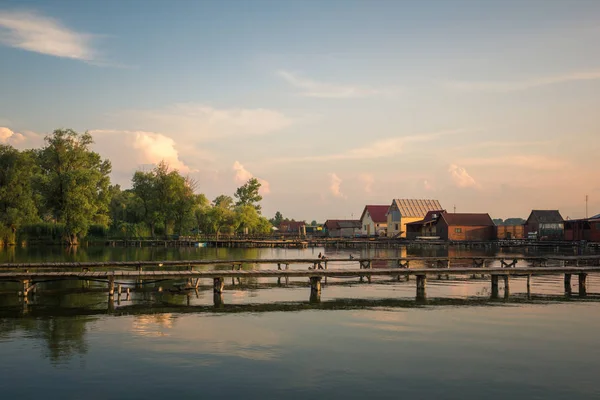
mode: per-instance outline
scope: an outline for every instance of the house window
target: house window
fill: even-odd
[[[395,224],[395,230],[399,230],[399,224]]]
[[[376,224],[376,227],[379,228],[379,224]]]
[[[455,228],[455,233],[462,233],[462,228]]]
[[[364,229],[366,232],[367,228],[367,225],[364,225]]]

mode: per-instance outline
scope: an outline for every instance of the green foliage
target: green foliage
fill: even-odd
[[[41,171],[38,182],[38,186],[43,198],[45,209],[54,220],[65,225],[65,239],[70,244],[76,244],[78,240],[86,235],[91,224],[108,225],[110,196],[109,190],[111,166],[110,161],[102,159],[98,153],[93,152],[88,148],[93,142],[90,133],[79,134],[72,130],[56,130],[50,135],[45,138],[46,146],[38,152],[39,164]]]
[[[212,203],[213,203],[213,206],[228,209],[232,210],[233,206],[233,198],[229,196],[225,195],[220,195],[214,199]]]
[[[15,243],[17,229],[22,225],[39,221],[37,206],[38,196],[33,192],[32,185],[34,177],[39,170],[36,165],[33,152],[20,152],[8,145],[0,145],[0,224],[2,228],[0,232],[0,239],[6,244]]]
[[[318,226],[318,224],[316,220],[314,220],[309,224],[312,226]]]
[[[247,183],[237,189],[234,196],[237,200],[235,205],[237,206],[252,205],[260,215],[261,207],[259,203],[262,199],[262,196],[258,193],[261,186],[260,182],[256,178],[252,178],[247,181]]]
[[[282,212],[277,211],[275,214],[274,218],[270,219],[269,222],[274,226],[279,226],[283,221],[283,215],[280,213]]]

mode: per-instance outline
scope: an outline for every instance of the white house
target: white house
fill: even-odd
[[[381,236],[386,234],[387,230],[387,218],[386,214],[389,207],[388,205],[366,205],[360,218],[361,224],[361,229],[360,231],[361,235],[372,236]]]

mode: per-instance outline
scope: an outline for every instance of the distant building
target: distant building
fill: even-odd
[[[564,221],[564,239],[570,241],[578,241],[582,240],[594,242],[600,242],[600,214],[586,219],[568,220]]]
[[[306,233],[306,225],[305,221],[282,221],[279,226],[279,233],[296,234],[301,235]]]
[[[387,237],[406,237],[406,224],[422,220],[429,211],[441,210],[442,208],[438,200],[420,199],[394,199],[387,213]]]
[[[324,225],[324,231],[327,236],[332,237],[354,237],[360,232],[361,224],[360,220],[327,220]]]
[[[496,237],[499,239],[524,239],[524,225],[497,225],[496,228]]]
[[[496,227],[489,214],[465,213],[448,213],[444,210],[435,210],[428,212],[423,220],[406,224],[407,228],[407,238],[414,239],[423,237],[438,238],[441,240],[458,241],[488,241],[496,239]]]
[[[558,210],[533,210],[524,225],[524,231],[525,237],[530,237],[535,236],[535,238],[542,240],[564,240],[564,220]]]
[[[366,205],[360,218],[361,224],[361,229],[360,234],[368,236],[381,236],[386,234],[387,230],[387,212],[390,206],[386,205]]]

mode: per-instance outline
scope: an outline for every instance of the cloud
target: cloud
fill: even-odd
[[[97,130],[91,130],[94,141],[93,149],[112,162],[113,173],[120,182],[128,182],[135,170],[147,165],[154,166],[164,160],[170,168],[175,169],[184,174],[198,172],[194,165],[188,165],[182,158],[177,143],[170,137],[161,133],[141,131]],[[189,158],[194,160],[196,165],[202,164],[209,156],[199,152]]]
[[[181,138],[185,138],[196,142],[221,139],[227,137],[265,135],[284,129],[292,124],[292,120],[285,115],[277,111],[263,108],[250,109],[242,108],[220,109],[206,105],[193,103],[182,103],[173,105],[162,109],[144,110],[134,110],[126,111],[115,116],[118,120],[119,125],[124,125],[133,130],[141,130],[161,132]]]
[[[7,144],[19,149],[32,148],[42,147],[44,143],[43,136],[34,132],[29,131],[15,132],[9,128],[5,127],[0,127],[0,143]]]
[[[375,180],[374,179],[373,175],[364,173],[358,176],[359,182],[360,180],[363,184],[365,193],[369,194],[372,193],[372,186]]]
[[[12,146],[21,143],[25,141],[25,137],[23,134],[15,132],[10,129],[6,127],[0,127],[0,143],[4,144],[8,144]]]
[[[235,161],[233,165],[233,170],[235,171],[235,175],[234,179],[236,183],[241,184],[245,184],[247,181],[255,176],[249,171],[239,162]],[[270,187],[270,183],[263,179],[256,177],[259,182],[261,186],[259,190],[260,194],[265,195],[271,193]]]
[[[346,197],[341,191],[341,186],[342,180],[334,173],[329,173],[330,183],[329,189],[331,194],[336,197],[342,198],[346,198]]]
[[[367,97],[378,95],[392,93],[389,89],[383,89],[366,86],[344,85],[320,82],[309,79],[288,71],[278,71],[278,75],[291,85],[298,89],[301,96],[319,98],[328,98],[345,99]]]
[[[62,25],[59,21],[34,12],[22,11],[0,11],[0,43],[11,47],[48,55],[85,61],[93,61],[96,57],[96,53],[91,45],[92,35],[73,31]]]
[[[591,71],[574,72],[561,75],[541,77],[537,77],[525,80],[515,81],[494,82],[486,81],[454,81],[448,82],[444,85],[451,89],[469,92],[482,92],[505,93],[524,90],[539,87],[563,83],[572,82],[594,80],[600,79],[600,70],[593,70]]]
[[[465,168],[460,167],[454,164],[451,164],[448,170],[455,185],[460,188],[478,187],[479,186],[475,180],[468,173]]]
[[[274,159],[268,161],[275,163],[285,163],[315,161],[361,160],[372,159],[376,159],[395,156],[402,153],[405,145],[409,143],[428,142],[444,136],[456,134],[464,132],[464,130],[451,130],[397,137],[395,138],[388,138],[376,141],[369,142],[365,146],[347,150],[346,152],[313,156],[289,157]]]
[[[424,180],[423,182],[423,186],[426,191],[435,191],[435,187],[427,180]]]
[[[548,157],[540,155],[504,155],[506,156],[479,158],[466,158],[459,161],[462,165],[483,167],[481,166],[501,166],[505,168],[515,167],[524,168],[535,170],[550,171],[562,170],[569,164],[557,157]]]

